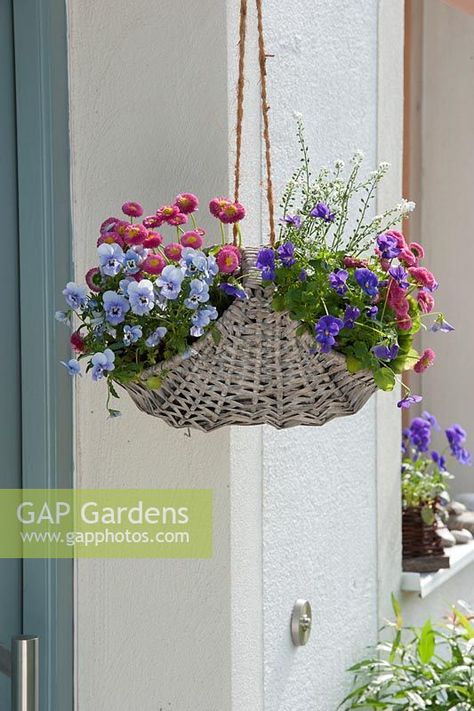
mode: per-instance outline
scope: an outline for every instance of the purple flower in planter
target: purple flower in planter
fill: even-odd
[[[348,288],[346,283],[349,275],[348,271],[344,269],[338,269],[329,274],[328,278],[331,288],[335,290],[339,295],[344,295],[347,291]]]
[[[393,267],[389,269],[389,273],[392,277],[398,284],[400,288],[405,289],[409,288],[410,285],[407,279],[408,275],[405,269],[401,266],[396,266],[398,267]]]
[[[67,370],[70,375],[72,376],[81,375],[79,361],[74,358],[67,361],[68,362],[60,361],[60,362]]]
[[[133,343],[137,342],[142,336],[142,330],[141,326],[135,326],[125,325],[123,331],[123,341],[125,346],[129,346]]]
[[[422,416],[425,420],[429,422],[431,426],[434,430],[438,431],[442,430],[435,416],[431,414],[427,411],[422,412]]]
[[[308,275],[305,269],[301,269],[301,270],[298,276],[298,280],[302,282],[304,282],[307,280],[308,276]]]
[[[286,215],[282,218],[281,222],[296,229],[300,229],[302,222],[301,217],[298,215]]]
[[[424,399],[419,395],[408,395],[397,403],[397,407],[404,409],[409,409],[412,405],[420,403]]]
[[[247,299],[248,297],[247,293],[241,288],[232,284],[224,282],[219,285],[220,289],[229,296],[240,299]]]
[[[296,262],[294,255],[294,246],[292,242],[287,242],[280,246],[279,246],[277,251],[281,262],[285,267],[289,267],[293,266]]]
[[[440,453],[436,451],[432,451],[431,456],[433,462],[437,465],[440,470],[440,471],[445,472],[446,470],[446,461],[444,457]]]
[[[435,321],[431,327],[429,331],[436,332],[443,332],[447,333],[455,330],[455,328],[445,320],[441,314],[440,314]]]
[[[274,281],[276,273],[275,272],[275,254],[272,248],[262,248],[258,254],[256,262],[256,267],[262,271],[262,279],[268,281]]]
[[[431,427],[428,421],[421,417],[417,417],[413,419],[409,428],[409,438],[413,446],[420,452],[427,452],[429,449],[431,441]]]
[[[104,373],[112,371],[115,367],[114,363],[115,355],[112,350],[107,348],[102,352],[95,353],[91,360],[92,366],[91,374],[94,381],[100,380],[104,377]]]
[[[344,328],[350,329],[354,329],[355,322],[359,317],[361,313],[359,308],[352,306],[348,306],[345,311],[343,320],[343,324]]]
[[[377,318],[378,312],[378,307],[374,305],[368,308],[367,309],[367,315],[371,320],[375,320]]]
[[[86,287],[77,285],[73,282],[68,282],[65,288],[62,292],[65,298],[66,302],[71,308],[75,310],[80,308],[84,306],[86,302]]]
[[[331,212],[331,211],[328,205],[322,202],[320,202],[311,210],[310,215],[313,217],[322,219],[324,222],[329,223],[333,222],[335,218],[335,214]]]
[[[111,324],[115,326],[121,323],[125,320],[125,315],[130,309],[129,301],[122,295],[113,291],[106,291],[103,296],[103,303],[107,321]]]
[[[166,327],[159,327],[154,330],[146,340],[145,342],[148,347],[152,348],[158,346],[168,331]]]
[[[121,271],[124,257],[124,253],[121,247],[115,243],[114,244],[102,243],[97,250],[98,253],[101,272],[107,276],[114,277]]]
[[[375,346],[371,349],[374,354],[379,360],[390,361],[395,360],[399,352],[399,348],[398,344],[393,344],[389,346],[382,344]]]
[[[381,233],[377,238],[377,244],[380,251],[383,259],[391,260],[396,257],[400,254],[401,250],[398,246],[398,242],[396,238],[389,233]]]
[[[192,320],[193,325],[190,330],[190,335],[196,337],[202,336],[204,332],[204,328],[210,324],[211,320],[216,320],[218,317],[217,309],[213,306],[207,306],[194,313],[191,320]]]
[[[455,424],[445,430],[452,455],[456,458],[459,463],[466,465],[472,465],[471,453],[462,446],[466,439],[466,431],[459,425]]]
[[[378,295],[378,286],[379,284],[377,276],[368,268],[357,268],[355,271],[355,278],[359,285],[366,294],[372,297]]]
[[[161,274],[155,282],[158,287],[161,287],[161,295],[167,299],[171,300],[175,300],[179,295],[184,277],[183,271],[178,267],[171,265],[167,265],[163,270]],[[188,272],[191,267],[188,266]],[[129,290],[130,290],[132,285],[130,285]]]
[[[328,353],[336,343],[336,337],[344,325],[342,319],[328,315],[320,318],[315,326],[316,341],[319,343],[321,352]]]

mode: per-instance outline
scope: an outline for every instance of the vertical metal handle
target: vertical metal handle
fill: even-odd
[[[12,711],[39,711],[39,638],[25,635],[12,638],[11,667],[12,693]]]

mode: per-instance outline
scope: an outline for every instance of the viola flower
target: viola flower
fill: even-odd
[[[182,258],[181,262],[186,269],[185,276],[194,276],[198,273],[201,273],[208,277],[209,274],[208,269],[209,261],[205,254],[201,251],[190,248],[184,248],[182,254]]]
[[[122,206],[122,212],[126,215],[132,217],[139,217],[143,215],[143,208],[141,204],[137,202],[131,201],[127,201]]]
[[[385,260],[391,260],[399,256],[401,250],[399,249],[397,237],[389,232],[378,235],[377,240],[378,249],[380,250],[381,257]]]
[[[442,430],[435,416],[428,412],[429,411],[425,411],[421,414],[425,420],[429,422],[430,426],[437,431],[438,431]]]
[[[220,271],[223,273],[232,273],[236,271],[239,267],[240,263],[240,258],[234,250],[230,250],[223,246],[219,251],[216,257],[216,262]]]
[[[94,354],[91,360],[92,366],[91,374],[94,381],[100,381],[104,376],[105,373],[115,370],[114,360],[115,362],[115,354],[111,349],[107,348],[102,352],[98,352]]]
[[[196,249],[200,249],[203,244],[203,239],[201,235],[195,230],[191,230],[193,231],[188,231],[182,234],[180,238],[180,241],[183,247],[190,247]]]
[[[405,269],[401,266],[396,266],[398,267],[393,267],[389,269],[389,273],[392,278],[397,282],[400,288],[404,289],[408,289],[410,285],[407,280],[408,274]]]
[[[446,472],[446,462],[445,457],[440,454],[440,453],[436,451],[432,451],[431,454],[432,461],[436,464],[441,472]]]
[[[123,263],[123,267],[126,274],[131,276],[137,274],[140,270],[140,268],[144,260],[142,256],[132,249],[130,249],[124,254]]]
[[[103,298],[103,303],[107,321],[114,326],[115,326],[121,323],[125,320],[125,315],[130,309],[129,301],[121,294],[110,290],[104,293]]]
[[[124,253],[121,247],[117,244],[106,244],[104,243],[99,246],[97,250],[99,258],[100,269],[103,274],[112,277],[117,275],[121,271],[124,257]]]
[[[157,327],[153,332],[146,340],[145,342],[147,346],[152,348],[157,347],[167,333],[167,327]]]
[[[229,296],[240,299],[247,299],[248,297],[247,293],[243,289],[239,287],[226,282],[224,282],[219,285],[219,287],[222,291]]]
[[[207,260],[207,267],[204,273],[204,278],[207,284],[210,285],[213,283],[215,277],[219,272],[219,268],[216,260],[213,255],[208,255]],[[240,261],[240,250],[238,250],[238,257]]]
[[[148,230],[141,224],[128,224],[124,231],[124,237],[125,243],[132,246],[135,245],[142,245],[145,240],[148,236]]]
[[[412,421],[408,430],[408,436],[413,446],[420,452],[426,452],[429,450],[431,442],[431,427],[428,421],[421,417],[415,417]]]
[[[81,375],[80,368],[80,364],[78,360],[73,358],[65,362],[64,360],[59,362],[67,369],[68,373],[72,376]]]
[[[466,439],[466,433],[460,425],[455,424],[445,430],[445,432],[452,454],[460,464],[471,465],[471,456],[468,450],[466,450],[463,446]]]
[[[181,290],[181,287],[184,275],[181,269],[172,265],[168,265],[163,270],[155,283],[160,289],[161,295],[165,298],[171,300],[175,300],[178,296]]]
[[[211,200],[209,204],[209,211],[214,217],[218,217],[219,213],[221,212],[223,208],[231,203],[230,199],[223,197],[216,197]]]
[[[302,222],[300,215],[285,215],[280,221],[280,222],[289,226],[292,227],[297,230],[300,229]]]
[[[346,283],[349,275],[348,271],[343,269],[337,269],[336,271],[329,274],[328,278],[331,288],[335,290],[339,295],[343,295],[347,292],[348,288]]]
[[[153,253],[148,255],[141,265],[142,271],[151,274],[156,275],[161,274],[166,265],[166,262],[163,256],[160,254]]]
[[[361,312],[359,308],[350,305],[346,308],[343,320],[343,327],[350,330],[354,328],[356,320],[360,317]]]
[[[104,243],[111,244],[117,244],[122,247],[124,246],[124,239],[118,232],[114,232],[110,231],[112,232],[107,232],[100,235],[97,241],[97,247]]]
[[[183,248],[181,244],[177,243],[170,243],[164,247],[164,252],[166,257],[172,261],[177,261],[181,260]]]
[[[278,247],[277,251],[279,259],[284,266],[289,268],[295,264],[296,260],[294,256],[294,244],[291,242],[286,242]]]
[[[397,403],[397,407],[404,409],[409,409],[412,405],[420,403],[424,399],[419,395],[408,395]]]
[[[307,280],[308,276],[307,272],[303,267],[299,273],[298,278],[299,281],[304,282]]]
[[[187,223],[188,221],[188,216],[183,213],[179,213],[167,219],[167,223],[172,226],[176,226],[176,227]]]
[[[184,300],[184,304],[188,309],[196,310],[200,304],[205,303],[209,300],[209,286],[204,282],[198,279],[193,279],[190,284],[190,289],[189,296]]]
[[[436,319],[432,326],[431,325],[430,331],[434,332],[438,332],[438,331],[447,333],[451,332],[455,330],[455,328],[445,320],[441,313]]]
[[[191,318],[193,325],[190,330],[190,335],[196,337],[202,336],[204,332],[204,328],[210,324],[211,320],[216,320],[218,317],[217,309],[213,306],[207,306],[196,311]]]
[[[258,254],[256,262],[256,267],[262,271],[262,279],[266,281],[274,281],[276,275],[275,266],[275,254],[273,248],[262,248]]]
[[[438,284],[434,276],[430,271],[423,267],[410,267],[408,270],[410,274],[413,278],[418,284],[432,292],[438,288]]]
[[[71,345],[76,352],[81,353],[85,351],[86,345],[84,339],[83,339],[79,330],[75,330],[71,335],[70,340]]]
[[[377,359],[385,361],[390,362],[396,359],[398,355],[399,351],[399,347],[396,343],[389,346],[382,344],[374,346],[371,350],[374,354]]]
[[[376,296],[378,293],[378,288],[379,282],[377,277],[370,269],[364,268],[357,268],[355,271],[355,278],[359,285],[366,294],[370,296]]]
[[[175,204],[178,208],[181,213],[185,214],[189,214],[194,212],[198,210],[199,206],[199,201],[196,195],[189,193],[182,193],[177,196],[175,200]]]
[[[374,306],[368,307],[366,311],[369,319],[374,320],[377,318],[379,308],[375,305]]]
[[[331,212],[331,211],[328,205],[322,202],[320,202],[311,210],[310,215],[313,217],[322,219],[325,223],[329,223],[333,222],[335,218],[335,214]]]
[[[138,325],[132,326],[126,324],[123,329],[123,342],[125,346],[129,346],[133,343],[137,342],[142,336],[142,327]]]
[[[153,229],[159,227],[163,224],[164,220],[156,215],[152,215],[144,218],[142,222],[145,228],[149,229]]]
[[[95,267],[88,270],[85,276],[85,280],[89,288],[93,291],[97,293],[101,291],[100,285],[102,280],[101,278],[100,271],[98,268]]]
[[[418,291],[417,299],[420,309],[424,313],[429,313],[433,310],[435,301],[431,293],[424,290]]]
[[[434,363],[436,356],[433,350],[429,348],[426,348],[420,358],[414,366],[414,371],[419,374],[424,372]]]
[[[363,259],[355,258],[348,256],[344,256],[343,263],[344,267],[349,268],[357,268],[361,267],[368,268],[368,261]]]
[[[328,353],[336,343],[336,337],[344,325],[342,319],[328,315],[320,318],[315,326],[316,340],[319,343],[321,352]]]
[[[68,282],[65,288],[62,292],[65,298],[66,302],[72,309],[76,310],[84,306],[86,302],[86,290],[84,286],[77,285],[73,282]]]
[[[168,222],[172,218],[181,213],[177,205],[164,205],[159,208],[156,212],[156,217],[163,222]]]
[[[156,248],[162,244],[163,238],[161,234],[157,232],[153,232],[149,231],[147,237],[143,243],[143,247],[147,249]]]
[[[135,315],[146,315],[153,309],[155,297],[152,282],[147,279],[143,279],[138,282],[134,281],[129,284],[127,290],[132,311]]]
[[[401,232],[394,230],[389,230],[384,233],[384,235],[392,237],[394,237],[397,243],[397,245],[400,250],[403,250],[408,247],[404,236]]]
[[[221,210],[218,212],[217,217],[222,223],[227,224],[235,223],[241,221],[245,216],[245,209],[243,205],[239,202],[228,202],[222,206]]]

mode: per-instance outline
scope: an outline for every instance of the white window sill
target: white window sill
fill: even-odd
[[[468,565],[474,562],[474,541],[466,544],[459,544],[451,548],[445,550],[450,559],[450,568],[431,573],[402,572],[401,580],[401,590],[405,592],[417,592],[422,599],[427,596],[456,575]]]

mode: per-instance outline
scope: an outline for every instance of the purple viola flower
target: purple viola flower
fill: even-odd
[[[121,271],[124,257],[124,253],[121,247],[115,243],[111,244],[103,243],[99,245],[97,250],[101,272],[107,276],[114,277]]]
[[[64,360],[59,362],[66,368],[70,376],[82,375],[80,371],[80,365],[78,359],[73,358],[65,362]]]
[[[321,352],[328,353],[336,343],[336,337],[344,325],[342,319],[328,315],[320,318],[315,326],[316,341],[319,343]]]
[[[357,268],[355,271],[355,278],[359,285],[366,294],[372,297],[378,295],[378,288],[379,282],[377,277],[370,269],[366,268]]]
[[[301,270],[298,276],[298,280],[302,282],[304,282],[307,280],[308,276],[307,272],[305,269],[301,269]]]
[[[158,346],[168,331],[166,327],[158,327],[152,332],[145,342],[148,347],[152,348]]]
[[[189,296],[184,300],[184,304],[188,309],[196,310],[200,304],[205,303],[209,300],[209,285],[199,279],[192,279],[190,285],[190,289]]]
[[[123,266],[124,270],[127,275],[134,275],[140,270],[140,266],[144,260],[144,257],[132,248],[124,254],[123,261]]]
[[[81,286],[77,285],[73,282],[68,282],[65,288],[62,292],[65,298],[66,302],[72,309],[76,310],[84,306],[86,302],[86,290],[85,286]]]
[[[455,424],[445,430],[452,455],[456,458],[458,462],[464,465],[472,465],[471,455],[469,451],[463,447],[463,445],[466,439],[466,431],[459,425]]]
[[[438,431],[442,430],[435,416],[431,414],[427,411],[425,410],[422,414],[422,416],[425,420],[429,422],[431,426],[434,430]]]
[[[344,328],[350,329],[354,329],[355,322],[360,316],[361,313],[359,308],[350,305],[346,308],[343,320],[343,324]]]
[[[293,266],[296,262],[294,255],[294,244],[291,242],[287,242],[279,246],[277,250],[279,258],[281,262],[285,267],[289,267]]]
[[[256,267],[262,271],[262,279],[268,281],[274,281],[276,273],[275,272],[275,254],[273,248],[262,248],[258,254],[256,262]]]
[[[115,367],[114,363],[115,355],[113,351],[107,348],[102,352],[98,352],[94,354],[91,360],[92,366],[91,374],[94,381],[101,380],[107,372],[113,371]]]
[[[134,281],[129,284],[127,289],[132,312],[137,315],[146,315],[153,309],[155,298],[152,281],[145,279],[143,279],[139,282]],[[169,267],[165,267],[165,271]]]
[[[331,211],[328,205],[322,202],[320,202],[311,210],[310,215],[313,217],[322,219],[324,222],[329,223],[333,222],[335,218],[335,214],[331,212]]]
[[[190,336],[199,337],[203,335],[205,327],[209,325],[212,320],[216,320],[218,317],[217,309],[213,306],[207,305],[194,313],[191,319],[193,325],[190,330]]]
[[[367,308],[367,315],[369,319],[374,320],[377,318],[379,308],[376,305]]]
[[[436,451],[432,451],[431,454],[432,461],[437,465],[441,472],[445,472],[446,470],[446,461],[443,455]]]
[[[420,403],[424,399],[419,395],[408,395],[397,403],[397,407],[404,409],[409,409],[412,405]]]
[[[167,265],[156,280],[156,285],[161,288],[161,295],[165,298],[171,300],[175,300],[179,295],[184,277],[182,269],[171,265]],[[205,271],[195,264],[202,265],[202,261],[188,254],[186,263],[187,269],[187,273],[193,274],[198,270]],[[128,286],[130,291],[132,285]]]
[[[431,427],[428,421],[421,417],[415,417],[412,421],[409,428],[409,438],[413,446],[420,452],[427,452],[429,449],[431,441]]]
[[[103,295],[103,303],[107,321],[111,324],[115,326],[121,323],[125,320],[125,315],[130,309],[129,301],[122,295],[116,292],[108,290]]]
[[[443,332],[447,333],[455,330],[455,328],[445,320],[441,313],[436,319],[432,326],[431,325],[430,331],[435,332]]]
[[[399,348],[398,344],[393,344],[389,346],[382,344],[375,346],[371,349],[377,359],[385,361],[391,361],[395,360],[399,352]]]
[[[398,246],[397,240],[394,236],[389,233],[383,233],[377,236],[377,244],[380,251],[383,259],[391,260],[396,257],[400,254],[401,250]]]
[[[123,341],[125,346],[129,346],[133,343],[137,342],[142,336],[142,326],[135,326],[125,325],[123,329]]]
[[[298,215],[286,215],[282,218],[281,222],[296,229],[300,229],[302,222],[301,217]]]
[[[349,275],[348,271],[344,269],[338,269],[329,274],[328,278],[331,288],[335,290],[339,295],[344,295],[347,291],[348,288],[346,283]]]
[[[224,282],[219,285],[220,289],[229,296],[240,299],[247,299],[248,295],[241,287],[228,283]]]
[[[409,288],[410,285],[408,281],[408,274],[406,270],[401,266],[396,266],[398,267],[393,267],[389,269],[389,273],[392,277],[398,284],[400,288],[405,289]]]

